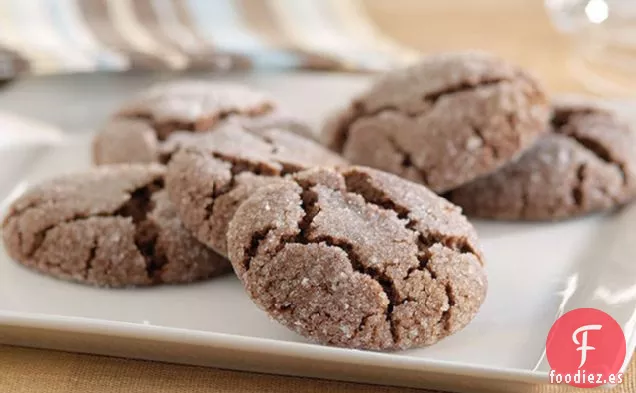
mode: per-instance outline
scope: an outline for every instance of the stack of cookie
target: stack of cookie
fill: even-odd
[[[98,167],[88,172],[60,177],[36,186],[14,202],[3,224],[4,243],[12,258],[33,269],[58,278],[107,287],[184,283],[211,278],[233,270],[255,304],[284,326],[321,344],[372,350],[395,350],[430,345],[463,328],[473,319],[485,298],[487,286],[483,257],[474,228],[453,201],[478,217],[515,219],[564,218],[625,203],[634,195],[633,137],[612,113],[586,102],[550,105],[537,81],[522,70],[486,54],[460,53],[428,57],[416,66],[388,74],[327,122],[322,137],[326,146],[313,139],[311,129],[266,94],[241,86],[200,81],[175,82],[154,86],[125,103],[93,140],[93,158]]]

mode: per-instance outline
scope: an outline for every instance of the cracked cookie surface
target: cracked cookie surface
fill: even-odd
[[[422,186],[386,173],[363,167],[353,167],[344,169],[314,169],[291,175],[285,182],[260,188],[241,205],[229,225],[228,250],[233,267],[252,300],[276,320],[301,335],[321,344],[372,350],[396,350],[430,345],[466,326],[476,314],[486,296],[487,282],[482,256],[474,229],[457,207]]]
[[[435,192],[444,192],[497,169],[531,145],[539,135],[545,132],[549,111],[545,94],[536,80],[524,71],[495,57],[477,52],[462,52],[428,56],[419,63],[408,68],[388,73],[374,84],[369,90],[355,98],[349,106],[329,119],[323,128],[322,141],[332,149],[339,152],[352,163],[377,168],[426,185]]]
[[[163,187],[165,168],[156,164],[124,164],[101,167],[87,172],[55,178],[35,186],[14,202],[3,222],[3,237],[6,250],[13,259],[28,267],[47,275],[67,280],[108,287],[137,286],[165,283],[185,283],[212,277],[231,270],[229,262],[200,243],[183,227]]]
[[[309,138],[314,137],[311,129],[301,120],[291,115],[268,95],[238,84],[220,83],[206,81],[185,80],[154,85],[142,92],[121,107],[96,136],[93,142],[93,159],[96,164],[168,162],[172,154],[182,145],[197,145],[202,134],[212,131],[229,120],[241,122],[244,126],[257,130],[272,128],[283,128]]]
[[[264,185],[282,181],[284,175],[317,166],[345,166],[346,161],[317,143],[284,130],[271,129],[252,132],[238,123],[229,123],[213,133],[207,135],[198,146],[184,149],[177,153],[168,165],[166,185],[170,198],[175,205],[184,224],[199,240],[223,255],[227,255],[226,234],[228,224],[240,203],[258,188]]]
[[[493,174],[476,180],[448,193],[447,198],[463,207],[466,214],[482,218],[536,220],[558,220],[598,211],[604,211],[624,204],[636,198],[636,133],[614,113],[598,104],[583,98],[577,100],[570,97],[566,100],[555,99],[550,133],[543,137],[516,161],[510,163]]]

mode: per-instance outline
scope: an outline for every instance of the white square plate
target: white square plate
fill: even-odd
[[[581,307],[595,307],[608,312],[623,326],[628,344],[625,368],[634,350],[634,313],[636,309],[636,242],[630,240],[636,226],[636,206],[611,215],[598,215],[560,223],[526,224],[476,222],[488,265],[489,285],[488,297],[479,314],[467,328],[431,347],[395,353],[375,353],[314,345],[272,321],[249,301],[237,279],[231,275],[195,285],[118,290],[99,289],[56,280],[29,271],[11,260],[0,245],[0,343],[59,349],[271,373],[460,391],[517,391],[532,384],[548,383],[549,367],[543,356],[546,336],[554,320],[565,311]],[[34,182],[56,175],[89,168],[90,135],[65,139],[38,152],[38,158],[8,170],[0,164],[0,179],[20,173],[20,181],[0,191],[2,215],[9,203]]]

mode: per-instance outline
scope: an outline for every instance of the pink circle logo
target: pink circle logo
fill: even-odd
[[[622,382],[622,375],[618,373],[624,362],[626,354],[626,343],[624,334],[620,325],[608,314],[597,309],[589,308],[579,308],[566,313],[555,322],[549,332],[546,343],[546,357],[551,368],[550,377],[550,383],[565,383],[577,387],[595,387],[605,384],[618,384]]]

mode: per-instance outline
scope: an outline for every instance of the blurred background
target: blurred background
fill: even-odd
[[[543,79],[550,91],[584,91],[602,95],[627,96],[632,95],[636,53],[635,22],[636,0],[460,0],[450,1],[424,0],[0,0],[0,79],[7,80],[32,75],[105,71],[152,70],[181,70],[294,69],[353,72],[375,72],[409,63],[422,54],[457,49],[480,49],[494,52],[509,60],[527,67]]]

